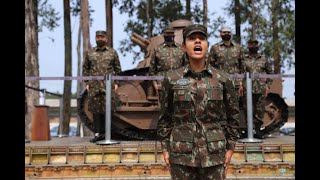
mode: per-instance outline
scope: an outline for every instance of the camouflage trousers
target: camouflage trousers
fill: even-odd
[[[225,169],[223,165],[223,164],[210,167],[203,167],[205,168],[199,167],[194,167],[186,166],[175,164],[171,164],[170,167],[170,172],[172,180],[225,180],[226,178],[225,173]]]
[[[264,115],[264,108],[262,104],[262,102],[265,97],[263,94],[252,94],[252,98],[253,118],[253,122],[255,127],[260,128],[263,122],[262,120]],[[245,114],[246,118],[247,116],[247,102],[246,93],[241,99],[243,107]]]
[[[106,105],[105,100],[106,102],[106,97],[104,92],[90,92],[89,90],[88,103],[88,110],[93,113],[104,113],[105,111],[105,107]]]

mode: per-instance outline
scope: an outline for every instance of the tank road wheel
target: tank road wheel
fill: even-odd
[[[264,100],[265,113],[263,119],[263,123],[261,127],[261,132],[263,136],[265,136],[275,131],[278,131],[288,120],[289,115],[288,106],[280,95],[275,93],[269,93],[265,99]]]
[[[280,95],[276,93],[269,93],[262,102],[262,104],[264,107],[264,115],[262,120],[263,122],[261,126],[260,130],[253,128],[255,132],[254,133],[254,137],[257,138],[264,138],[266,137],[273,132],[278,131],[279,131],[282,126],[288,121],[288,106]],[[242,132],[241,133],[241,138],[247,138],[247,127],[246,112],[245,114],[246,108],[241,107],[243,108],[240,108],[240,128]],[[255,122],[253,122],[253,127],[256,127]]]

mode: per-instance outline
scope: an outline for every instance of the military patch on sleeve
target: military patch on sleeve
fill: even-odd
[[[177,82],[178,85],[185,86],[189,84],[189,80],[187,79],[179,79]]]

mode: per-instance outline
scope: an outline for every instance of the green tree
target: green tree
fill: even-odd
[[[42,32],[43,30],[43,28],[47,28],[48,30],[53,31],[54,29],[55,28],[59,26],[58,22],[61,18],[61,17],[58,12],[54,9],[50,3],[48,3],[48,0],[38,0],[34,2],[36,2],[36,6],[38,10],[37,14],[37,18],[38,16],[40,20],[40,23],[36,23],[38,24],[38,32]]]
[[[160,34],[169,24],[171,22],[178,19],[191,19],[194,23],[199,23],[203,22],[203,15],[202,4],[200,0],[195,0],[195,4],[194,7],[191,7],[191,0],[186,1],[186,7],[182,4],[180,0],[165,1],[157,0],[124,0],[120,2],[117,1],[113,4],[118,7],[119,7],[120,13],[127,13],[131,18],[134,14],[138,15],[136,19],[129,19],[125,28],[125,32],[127,33],[127,38],[123,39],[120,43],[120,51],[125,57],[127,53],[132,53],[134,58],[133,63],[144,53],[140,51],[136,51],[135,47],[138,47],[130,39],[133,32],[137,33],[145,38],[149,38]]]
[[[286,66],[288,70],[295,65],[294,55],[295,51],[295,13],[294,0],[271,0],[273,1],[265,0],[240,0],[240,14],[243,31],[246,35],[242,37],[246,42],[249,38],[254,38],[258,39],[261,43],[261,49],[266,56],[274,62],[274,73],[281,73],[281,67]],[[234,1],[232,0],[228,6],[224,9],[229,15],[233,14]]]

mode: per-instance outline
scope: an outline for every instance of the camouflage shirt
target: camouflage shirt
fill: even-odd
[[[239,109],[235,89],[231,81],[224,72],[217,70],[208,64],[202,72],[196,73],[191,70],[189,64],[168,74],[163,81],[160,91],[161,100],[161,111],[159,119],[157,132],[163,146],[163,151],[168,151],[170,155],[170,163],[178,164],[195,167],[208,167],[224,163],[225,155],[226,150],[234,149],[236,141],[239,137],[239,133],[237,128],[239,125]]]
[[[90,50],[89,51],[86,55],[83,65],[83,76],[103,76],[110,73],[115,75],[121,72],[121,67],[119,59],[117,52],[113,48],[106,46],[105,47],[101,49],[102,48],[95,47]],[[90,90],[90,92],[105,92],[105,81],[101,80],[91,80],[87,81],[84,81],[89,84]]]
[[[240,74],[244,72],[243,66],[242,68],[241,66],[241,62],[243,59],[243,51],[240,45],[240,44],[237,43],[233,41],[232,40],[230,46],[225,45],[223,41],[221,41],[211,47],[209,56],[208,60],[212,66],[218,69],[224,70],[226,73],[231,74]],[[239,85],[240,79],[236,80],[238,81],[234,81],[235,85]]]
[[[171,46],[170,46],[165,42],[161,44],[156,48],[155,48],[151,58],[149,75],[151,76],[158,75],[163,75],[168,72],[172,70],[177,69],[183,66],[184,62],[184,54],[185,54],[182,49],[182,45],[177,43],[175,43]]]
[[[107,47],[101,48],[95,47],[88,52],[84,61],[83,68],[83,76],[103,76],[110,73],[115,75],[121,72],[121,68],[119,58],[117,52],[113,48],[105,46]],[[101,113],[105,112],[105,106],[106,108],[105,101],[106,103],[105,90],[106,88],[104,80],[90,80],[85,82],[89,85],[88,100],[89,105],[88,110],[93,113]],[[113,99],[116,93],[111,93]]]
[[[243,67],[249,71],[250,73],[257,74],[272,74],[272,70],[271,65],[265,57],[260,54],[256,54],[258,55],[254,57],[248,54],[244,56]],[[271,86],[272,82],[272,79],[268,78],[256,78],[258,79],[253,79],[252,84],[252,93],[259,94],[264,94],[266,86]],[[246,87],[246,83],[244,79],[243,85]]]

